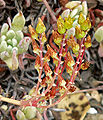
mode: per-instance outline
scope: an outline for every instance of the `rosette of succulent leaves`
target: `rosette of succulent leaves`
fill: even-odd
[[[24,37],[24,35],[22,31],[24,27],[25,23],[25,18],[22,13],[21,11],[15,15],[12,21],[13,22],[9,24],[5,23],[2,25],[0,39],[0,57],[7,65],[11,70],[15,70],[17,69],[19,64],[18,59],[19,55],[22,54],[28,50],[28,47],[31,41],[32,40],[28,37]]]

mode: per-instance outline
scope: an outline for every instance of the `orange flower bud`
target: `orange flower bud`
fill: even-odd
[[[69,73],[70,77],[72,75],[73,69],[73,68],[68,66],[67,64],[66,67],[66,72]]]
[[[52,87],[51,91],[50,92],[50,97],[53,98],[55,97],[56,91],[56,87]]]
[[[44,31],[42,34],[42,43],[44,44],[47,40],[45,33]]]
[[[53,57],[53,62],[56,66],[57,68],[58,64],[58,60],[54,58]]]
[[[91,46],[91,39],[90,35],[88,35],[84,44],[86,48],[92,47]]]
[[[71,85],[69,89],[70,92],[74,92],[76,89],[76,87],[72,85]]]
[[[38,40],[38,35],[34,28],[30,25],[29,26],[29,31],[31,35],[32,38]]]
[[[74,53],[77,53],[79,50],[79,44],[77,43],[76,42],[74,39],[73,35],[71,35],[67,42],[67,44],[69,47],[70,45]]]
[[[60,47],[62,39],[63,39],[63,35],[61,35],[56,31],[54,31],[52,32],[53,36],[54,42]]]
[[[47,43],[47,48],[48,52],[52,58],[58,59],[57,54]]]
[[[50,60],[50,55],[47,51],[44,57],[44,63],[47,62],[51,61]]]
[[[83,31],[77,26],[75,28],[75,35],[77,39],[80,39],[84,37],[86,33]]]
[[[83,63],[82,63],[81,68],[82,70],[86,70],[89,66],[91,64],[87,61]]]
[[[63,79],[61,75],[58,75],[58,79],[59,85],[64,87],[65,88],[66,83],[64,79]]]
[[[70,68],[71,67],[75,64],[74,60],[70,54],[70,52],[68,50],[67,57],[67,64]]]
[[[36,39],[32,39],[33,52],[37,54],[38,56],[40,54],[40,50],[39,46],[35,40]]]
[[[42,87],[46,87],[47,85],[46,81],[46,77],[44,78],[43,78],[40,84]]]
[[[46,76],[49,76],[49,78],[52,74],[53,73],[47,62],[44,64],[44,69]]]

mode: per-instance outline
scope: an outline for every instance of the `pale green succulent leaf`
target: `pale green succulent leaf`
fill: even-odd
[[[23,32],[19,30],[19,31],[14,32],[16,33],[15,39],[18,41],[19,44],[20,40],[22,40],[24,37]]]
[[[65,38],[68,39],[69,39],[69,38],[72,34],[74,37],[75,33],[75,28],[73,26],[72,28],[67,30],[66,33],[66,34]]]
[[[68,18],[68,17],[70,14],[70,9],[68,9],[64,11],[63,12],[61,15],[62,18]]]
[[[15,46],[17,45],[17,41],[14,37],[12,40],[12,45]]]
[[[7,40],[7,44],[12,46],[12,41],[13,40],[9,39]]]
[[[4,35],[2,35],[0,39],[0,43],[1,42],[6,40],[6,36]]]
[[[8,45],[7,48],[8,53],[11,54],[12,54],[12,49],[13,49],[11,45]]]
[[[18,54],[22,54],[22,53],[27,51],[30,43],[31,43],[31,41],[30,37],[24,37],[19,43],[17,47],[18,47]]]
[[[25,18],[21,10],[19,13],[14,16],[11,26],[11,29],[15,31],[23,30],[25,23]]]
[[[3,61],[7,59],[8,59],[9,55],[10,56],[8,52],[6,51],[4,51],[0,53],[0,57]]]
[[[19,64],[18,61],[18,57],[15,55],[11,55],[13,56],[5,60],[4,61],[11,70],[15,70],[18,69]]]
[[[10,30],[6,33],[7,39],[13,39],[15,36],[15,32],[12,30]]]
[[[70,16],[72,19],[75,15],[76,17],[77,12],[78,14],[78,9],[74,9],[71,13]]]
[[[82,10],[83,14],[87,16],[88,12],[87,1],[83,1],[82,4]]]
[[[4,23],[1,29],[1,35],[5,35],[7,32],[9,27],[7,23]]]
[[[103,26],[102,26],[98,28],[95,33],[95,37],[98,42],[99,42],[103,41]]]
[[[29,106],[25,107],[25,109],[23,111],[25,115],[28,120],[31,119],[35,118],[36,114],[36,108],[32,106]]]
[[[16,116],[17,120],[27,120],[24,114],[21,110],[18,110],[16,114]]]
[[[0,52],[6,51],[7,47],[7,45],[6,41],[2,41],[0,45]]]

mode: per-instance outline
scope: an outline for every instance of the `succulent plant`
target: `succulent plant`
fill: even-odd
[[[12,21],[11,26],[10,26],[6,23],[4,23],[1,29],[0,42],[0,57],[7,65],[11,70],[13,70],[17,69],[19,64],[18,59],[19,55],[22,54],[28,50],[28,47],[31,41],[32,40],[28,37],[24,37],[24,35],[22,31],[24,27],[25,23],[25,19],[21,11],[16,15],[15,15]]]
[[[35,118],[36,114],[36,108],[32,106],[29,106],[25,107],[23,111],[25,115],[28,120],[31,119]]]
[[[21,110],[18,110],[16,114],[16,116],[17,120],[27,120],[24,114]]]
[[[30,120],[34,118],[35,118],[36,114],[36,108],[32,106],[28,106],[22,109],[23,110],[18,110],[16,114],[16,116],[17,120]]]

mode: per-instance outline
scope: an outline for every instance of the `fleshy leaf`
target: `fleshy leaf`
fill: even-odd
[[[78,23],[81,24],[85,21],[85,18],[82,12],[81,12],[78,19]]]
[[[80,12],[82,11],[82,5],[80,5],[75,8],[79,10],[77,11]]]
[[[11,39],[15,37],[15,32],[12,30],[10,30],[6,33],[7,39]]]
[[[16,33],[15,39],[16,37],[17,40],[19,44],[20,40],[22,40],[24,37],[23,32],[19,30],[19,31],[14,32]]]
[[[11,29],[15,31],[22,30],[23,30],[25,23],[25,18],[21,10],[17,15],[14,16],[11,26]]]
[[[63,36],[64,35],[60,35],[57,31],[54,31],[52,32],[53,36],[54,42],[60,47]]]
[[[41,34],[41,33],[45,32],[46,28],[43,22],[39,17],[38,19],[38,23],[36,27],[36,32]]]
[[[73,27],[72,26],[74,19],[73,20],[70,16],[67,18],[65,18],[65,24],[64,22],[65,29],[69,29]]]
[[[2,35],[0,39],[0,43],[1,42],[6,40],[6,36],[4,35]]]
[[[68,2],[65,6],[67,8],[72,9],[78,6],[78,4],[79,6],[81,2],[79,1],[70,1],[72,2]]]
[[[69,14],[70,14],[70,10],[68,9],[64,11],[63,12],[61,16],[63,18],[68,18]]]
[[[7,32],[9,27],[7,23],[4,23],[1,29],[1,35],[5,35]]]
[[[36,108],[32,106],[28,106],[26,107],[25,107],[23,111],[25,115],[28,120],[35,118],[36,114]]]
[[[18,47],[18,54],[22,54],[22,53],[27,51],[30,43],[31,43],[31,41],[30,37],[24,37],[20,42],[17,47]]]
[[[30,24],[29,26],[29,31],[31,35],[32,38],[38,40],[38,35],[35,30]]]
[[[42,43],[44,44],[47,40],[45,33],[44,31],[42,34]]]
[[[61,34],[64,34],[66,30],[64,26],[64,21],[60,15],[57,21],[58,32]]]
[[[17,58],[15,58],[17,62],[16,61],[16,65],[13,69],[12,63],[13,65],[12,61],[13,63],[12,58],[10,58],[5,60],[4,61],[11,70],[16,70],[18,67],[18,62]]]
[[[73,27],[69,29],[66,31],[66,37],[64,38],[69,39],[69,38],[72,34],[74,37],[75,33],[75,28]]]
[[[9,58],[5,60],[4,61],[11,70],[16,70],[17,69],[19,64],[18,61],[18,57],[16,52],[18,51],[14,48],[13,51],[12,57]]]
[[[80,39],[84,37],[85,36],[85,32],[81,30],[78,26],[76,26],[75,31],[75,35],[77,39]]]
[[[78,9],[73,9],[73,10],[70,15],[72,19],[78,12]]]
[[[39,46],[35,40],[36,39],[32,39],[33,52],[39,55],[40,55],[40,50]]]
[[[95,33],[95,37],[98,42],[99,42],[103,41],[103,26],[102,26],[98,28]]]
[[[90,29],[91,27],[91,23],[88,17],[87,18],[83,23],[81,23],[80,27],[82,28],[80,29],[85,31]]]
[[[82,10],[83,14],[87,16],[88,12],[87,1],[83,1],[82,4]]]
[[[6,51],[7,45],[6,41],[2,41],[0,45],[0,52]]]
[[[16,114],[16,116],[17,120],[27,120],[24,114],[21,110],[18,110]]]
[[[92,43],[91,45],[91,39],[90,35],[88,35],[84,44],[86,48],[87,48],[91,47]]]

